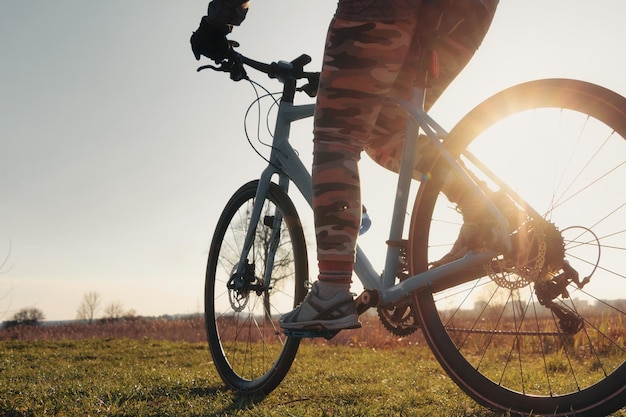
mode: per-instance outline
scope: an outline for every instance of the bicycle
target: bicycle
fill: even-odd
[[[605,415],[626,405],[626,277],[618,267],[626,247],[625,204],[618,187],[625,176],[626,98],[602,87],[578,80],[546,79],[523,83],[499,92],[475,107],[449,133],[436,123],[423,109],[424,88],[415,88],[410,102],[395,101],[410,114],[400,171],[383,273],[376,272],[359,246],[354,271],[366,290],[355,300],[359,314],[374,307],[388,330],[402,336],[421,330],[436,358],[454,382],[480,405],[514,415],[589,416]],[[245,65],[283,83],[269,159],[259,178],[240,187],[228,202],[217,223],[208,258],[205,286],[205,313],[207,337],[214,363],[226,386],[239,392],[268,394],[279,385],[290,369],[302,337],[334,337],[334,333],[315,330],[285,334],[278,324],[279,317],[301,303],[310,285],[306,243],[300,218],[289,194],[290,183],[311,203],[311,177],[289,142],[290,123],[313,115],[314,104],[294,104],[295,93],[303,91],[314,98],[319,73],[303,71],[310,58],[304,55],[290,62],[261,63],[237,53],[219,66],[208,65],[198,68],[228,72],[233,80],[248,79]],[[441,167],[453,170],[488,205],[498,231],[493,244],[444,265],[432,266],[453,243],[462,220],[441,193]],[[419,132],[426,136],[438,153],[426,178],[419,182],[408,225],[405,221]],[[483,189],[486,184],[511,198],[523,215],[513,231]]]

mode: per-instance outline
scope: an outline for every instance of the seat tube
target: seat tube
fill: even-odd
[[[385,264],[385,268],[383,274],[383,287],[386,289],[394,285],[396,277],[400,251],[399,245],[394,243],[400,242],[402,238],[410,188],[417,156],[416,154],[417,150],[419,125],[412,117],[408,117],[405,139],[401,161],[391,224]],[[413,108],[423,108],[424,98],[424,88],[413,87],[410,103]]]

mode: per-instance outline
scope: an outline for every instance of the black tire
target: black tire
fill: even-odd
[[[301,224],[295,208],[286,193],[275,184],[271,184],[255,234],[255,240],[247,260],[249,265],[243,277],[233,277],[239,260],[255,197],[258,181],[253,181],[240,188],[230,199],[218,221],[209,252],[205,286],[205,315],[207,338],[214,363],[220,376],[228,387],[241,392],[267,394],[277,387],[286,375],[296,355],[300,339],[287,337],[282,333],[278,321],[281,315],[291,310],[304,299],[307,289],[305,284],[308,280],[308,267],[306,246]],[[267,255],[273,227],[278,223],[278,213],[281,217],[279,241],[273,241],[277,246],[269,285],[263,282],[264,270],[267,263],[271,261]]]
[[[452,278],[451,288],[445,288],[445,283],[416,294],[417,312],[424,335],[438,360],[451,378],[470,396],[484,406],[513,415],[586,416],[604,416],[626,405],[626,268],[623,263],[626,252],[626,206],[623,185],[626,180],[626,99],[610,90],[580,81],[555,79],[528,82],[500,92],[480,104],[457,124],[444,143],[457,156],[466,148],[545,218],[557,228],[565,246],[565,257],[580,274],[580,280],[590,275],[590,281],[581,289],[572,281],[553,301],[573,316],[581,327],[579,331],[563,329],[554,311],[538,302],[536,283],[520,280],[518,275],[466,270]],[[462,219],[440,191],[441,185],[437,178],[421,183],[414,207],[410,231],[410,261],[413,274],[426,270],[429,264],[447,252],[457,235]],[[486,179],[486,174],[466,159],[466,166],[481,179]],[[500,188],[491,182],[491,189]]]

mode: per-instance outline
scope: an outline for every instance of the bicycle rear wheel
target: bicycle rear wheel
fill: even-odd
[[[205,286],[205,320],[209,346],[217,371],[228,387],[242,392],[267,394],[277,387],[286,375],[296,355],[300,339],[287,337],[282,333],[278,321],[281,315],[291,310],[304,299],[307,290],[305,283],[308,279],[308,268],[306,246],[303,231],[295,208],[286,193],[275,184],[271,184],[254,235],[254,241],[241,275],[236,272],[254,204],[258,181],[253,181],[240,188],[228,202],[217,224],[209,253]],[[269,283],[264,278],[266,269],[271,271]]]
[[[560,253],[580,275],[578,281],[555,273],[530,277],[520,268],[503,266],[502,257],[474,271],[465,271],[455,278],[447,289],[445,283],[416,294],[417,313],[425,336],[436,357],[453,380],[469,395],[482,405],[514,415],[587,416],[606,415],[626,405],[626,268],[623,263],[626,252],[626,199],[622,190],[626,175],[626,99],[602,87],[578,81],[554,79],[525,83],[496,94],[478,106],[457,124],[444,143],[457,156],[466,148],[515,192],[508,193],[522,205],[522,198],[545,219],[559,241],[546,243],[528,224],[522,225],[518,236],[526,233],[537,266],[540,253]],[[412,273],[419,273],[449,250],[457,235],[462,219],[440,192],[441,183],[435,178],[420,185],[412,216],[410,247]],[[495,190],[500,187],[484,170],[465,158],[466,167]]]

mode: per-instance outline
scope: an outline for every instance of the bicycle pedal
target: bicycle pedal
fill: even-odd
[[[301,330],[289,329],[283,329],[283,333],[288,337],[301,338],[325,338],[326,340],[330,340],[340,332],[340,330],[316,329],[305,329]]]

